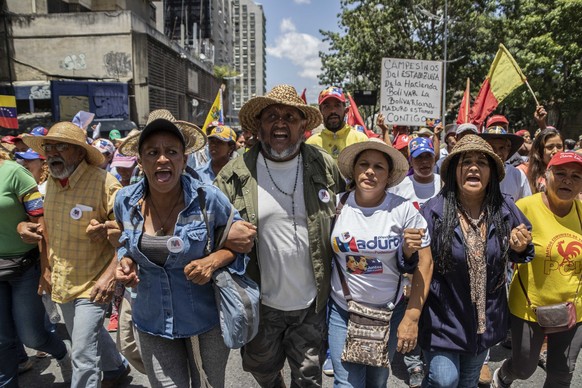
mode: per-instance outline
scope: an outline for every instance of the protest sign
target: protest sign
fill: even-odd
[[[383,58],[382,63],[381,86],[381,102],[380,111],[384,114],[386,124],[391,125],[424,126],[427,119],[441,118],[442,62],[392,58]]]

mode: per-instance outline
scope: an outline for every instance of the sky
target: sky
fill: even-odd
[[[271,90],[273,86],[280,84],[289,84],[295,87],[299,94],[307,87],[307,102],[311,104],[317,102],[317,96],[324,86],[320,85],[317,75],[321,73],[321,63],[318,52],[327,50],[327,46],[323,41],[319,30],[339,31],[337,15],[340,11],[339,0],[255,0],[256,3],[263,5],[266,21],[267,70],[267,91]]]

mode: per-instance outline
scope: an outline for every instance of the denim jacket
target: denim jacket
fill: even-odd
[[[477,334],[477,326],[476,307],[471,300],[468,267],[465,254],[463,233],[459,225],[455,228],[452,244],[452,257],[454,264],[452,270],[443,275],[436,270],[436,264],[440,255],[435,244],[436,240],[434,231],[435,221],[443,218],[444,202],[442,195],[438,195],[424,204],[420,211],[427,221],[430,235],[434,238],[431,247],[433,257],[435,261],[435,268],[427,297],[419,323],[419,343],[422,349],[433,351],[451,351],[472,355],[476,355],[493,346],[504,339],[508,330],[509,316],[506,286],[497,287],[500,276],[506,277],[507,268],[501,263],[500,256],[501,249],[493,224],[489,227],[486,244],[487,279],[486,284],[486,331],[482,334]],[[501,210],[503,221],[508,225],[510,230],[522,223],[531,231],[531,224],[510,198],[506,200]],[[531,242],[523,253],[518,253],[509,249],[509,261],[520,263],[528,262],[533,259],[534,247]]]
[[[226,226],[231,210],[231,205],[225,195],[213,186],[203,184],[187,175],[183,174],[181,180],[184,193],[185,209],[181,211],[174,229],[174,236],[180,237],[184,243],[184,249],[178,253],[170,253],[163,267],[151,262],[138,248],[143,231],[144,220],[141,209],[147,183],[145,179],[135,184],[121,189],[116,196],[114,210],[116,218],[123,226],[123,231],[120,241],[123,245],[118,248],[118,258],[125,256],[131,257],[138,265],[138,276],[140,281],[135,289],[137,295],[132,308],[133,320],[137,328],[150,334],[170,339],[188,337],[208,331],[219,323],[218,313],[211,282],[204,285],[197,285],[188,280],[183,271],[186,264],[195,259],[204,257],[204,249],[209,237],[213,249],[216,229]],[[209,236],[200,207],[196,190],[200,187],[205,191],[210,234]],[[229,266],[229,270],[240,274],[244,273],[247,259],[240,253]],[[235,211],[234,221],[241,220],[239,213]]]

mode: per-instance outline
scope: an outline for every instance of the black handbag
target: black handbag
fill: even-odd
[[[0,257],[0,281],[7,281],[14,280],[23,274],[31,267],[38,262],[39,256],[39,250],[37,246],[24,254],[16,256]]]

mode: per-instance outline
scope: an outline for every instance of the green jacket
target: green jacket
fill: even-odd
[[[335,213],[335,202],[337,193],[344,191],[345,183],[334,160],[326,153],[313,146],[302,144],[300,150],[303,162],[304,193],[306,210],[308,217],[307,223],[309,242],[309,249],[312,261],[317,291],[316,304],[316,311],[320,311],[325,308],[330,291],[331,267],[332,254],[330,241],[331,223]],[[234,159],[221,170],[214,183],[223,191],[240,214],[242,218],[258,227],[258,194],[256,165],[261,147],[260,143],[252,148],[241,157]],[[260,284],[260,272],[257,255],[257,243],[255,243],[247,269],[248,275]],[[326,189],[331,199],[327,202],[320,201],[319,194],[321,189]]]

